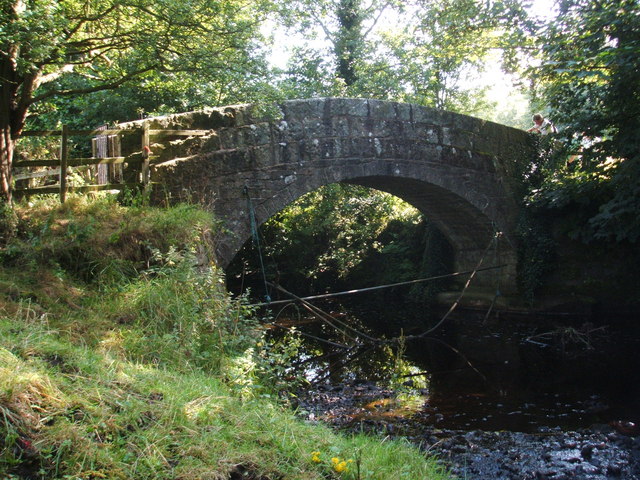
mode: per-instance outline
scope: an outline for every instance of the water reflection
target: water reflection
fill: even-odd
[[[557,427],[574,429],[624,418],[637,422],[640,376],[637,335],[611,327],[583,322],[559,328],[553,320],[528,319],[520,321],[485,318],[469,312],[453,317],[434,335],[418,340],[375,344],[367,340],[372,337],[387,339],[402,333],[379,327],[398,323],[397,317],[390,321],[373,312],[354,314],[342,306],[332,304],[323,306],[338,322],[333,325],[299,312],[294,315],[279,315],[275,322],[286,328],[275,328],[272,333],[274,340],[285,335],[299,338],[298,356],[295,362],[296,374],[303,375],[310,384],[300,394],[307,405],[334,417],[342,415],[342,423],[371,421],[394,422],[410,419],[412,423],[451,429],[509,430],[526,432]],[[400,323],[416,325],[424,322],[423,317]],[[355,334],[354,330],[362,332],[366,338]],[[352,329],[340,328],[346,322]]]

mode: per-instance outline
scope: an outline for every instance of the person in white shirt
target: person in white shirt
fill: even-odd
[[[541,114],[537,113],[538,114],[533,115],[533,120],[534,124],[527,132],[538,133],[542,135],[546,135],[550,133],[557,133],[557,129],[549,120],[544,118]]]

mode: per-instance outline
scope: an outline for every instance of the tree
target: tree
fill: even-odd
[[[503,0],[488,2],[473,0],[443,0],[436,2],[425,0],[429,14],[420,17],[417,24],[409,33],[406,44],[403,64],[411,66],[412,74],[401,76],[411,79],[412,85],[408,93],[420,103],[440,108],[471,114],[484,107],[484,93],[481,88],[464,85],[464,76],[471,72],[482,71],[488,55],[493,50],[500,51],[505,59],[516,48],[520,47],[523,40],[520,34],[521,26],[527,22],[527,14],[520,0]]]
[[[255,68],[253,56],[263,4],[246,0],[195,0],[189,1],[157,0],[70,0],[63,2],[48,0],[28,2],[24,0],[0,0],[0,180],[3,196],[11,202],[11,170],[15,145],[34,106],[56,97],[68,97],[106,90],[113,90],[134,80],[149,78],[156,72],[172,74],[201,72],[204,78],[224,71]]]
[[[303,34],[308,41],[322,32],[329,50],[322,49],[311,52],[307,49],[298,49],[297,54],[310,53],[312,58],[327,56],[332,57],[333,73],[347,89],[357,83],[362,72],[359,67],[363,56],[372,48],[369,36],[385,11],[391,8],[399,8],[402,4],[396,0],[372,0],[367,4],[362,0],[297,0],[282,2],[281,13],[288,27]],[[309,63],[298,59],[298,63]]]
[[[264,256],[268,278],[276,278],[287,288],[300,288],[305,285],[316,292],[343,281],[370,252],[379,250],[384,246],[376,239],[387,227],[392,220],[414,224],[419,221],[420,213],[398,198],[383,192],[359,186],[338,183],[324,186],[303,196],[272,217],[260,227],[261,237],[261,252]],[[241,262],[247,261],[251,270],[260,269],[260,263],[254,243],[249,242],[227,272],[230,278],[240,274]]]
[[[321,1],[297,0],[285,4],[282,8],[289,27],[304,33],[305,39],[312,35],[323,37],[326,42],[322,48],[315,41],[295,50],[289,74],[288,90],[293,93],[313,91],[318,94],[361,96],[410,102],[472,114],[482,102],[482,92],[463,86],[461,79],[469,70],[480,68],[489,50],[512,45],[504,39],[526,15],[519,0],[504,0],[493,2],[484,2],[476,0],[448,0],[444,1],[418,0],[400,2],[393,0],[325,0]],[[327,73],[334,78],[319,82]],[[333,63],[333,70],[327,68],[327,62]]]
[[[543,60],[542,67],[533,74],[543,83],[543,92],[552,109],[552,113],[557,123],[562,124],[563,141],[568,150],[580,150],[580,166],[552,172],[545,186],[536,196],[546,206],[564,206],[584,203],[588,199],[591,204],[579,234],[585,239],[608,239],[636,241],[640,238],[640,222],[636,213],[640,210],[640,70],[637,65],[640,54],[640,10],[637,0],[562,0],[557,20],[545,26],[539,34]]]
[[[448,0],[437,2],[420,2],[400,30],[383,32],[380,51],[391,53],[387,68],[381,68],[385,63],[383,57],[378,55],[378,68],[362,78],[371,79],[388,74],[391,78],[384,84],[394,84],[399,87],[394,94],[396,99],[443,109],[472,113],[474,100],[482,99],[482,91],[461,85],[461,79],[469,70],[481,68],[488,51],[497,45],[496,37],[492,34],[499,26],[499,17],[493,7],[489,10],[486,4],[472,0]]]
[[[242,65],[251,68],[246,70],[229,68],[206,75],[196,72],[150,72],[136,81],[132,81],[113,90],[102,90],[80,96],[68,97],[62,96],[54,97],[34,105],[27,120],[27,128],[42,129],[54,129],[62,123],[74,128],[81,129],[106,124],[113,124],[134,119],[191,111],[214,105],[229,105],[241,103],[268,101],[274,88],[270,84],[270,72],[267,65],[258,58],[250,64]],[[78,79],[66,78],[67,83],[73,83]]]

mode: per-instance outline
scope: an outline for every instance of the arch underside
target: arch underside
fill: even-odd
[[[481,211],[459,196],[439,186],[412,179],[401,179],[394,177],[375,176],[363,178],[354,178],[347,182],[384,191],[399,197],[419,210],[444,234],[454,248],[455,258],[455,270],[459,272],[501,265],[507,265],[499,269],[479,272],[474,284],[493,288],[496,284],[515,285],[516,254],[508,240],[500,231],[500,227]],[[506,286],[505,291],[511,290]]]
[[[460,196],[438,185],[415,179],[381,175],[349,178],[338,181],[384,191],[402,199],[416,208],[438,227],[450,242],[454,250],[456,271],[472,271],[481,263],[481,268],[494,265],[510,264],[498,273],[491,271],[477,274],[476,284],[492,286],[499,280],[504,285],[512,282],[515,275],[515,253],[512,247],[503,237],[498,246],[492,242],[499,227],[478,208]],[[330,183],[325,181],[312,184],[308,182],[290,185],[269,199],[253,199],[257,225],[261,224],[303,195]],[[231,236],[221,239],[220,252],[223,266],[227,265],[251,235],[251,231],[247,213],[245,221],[237,223],[238,210],[233,208],[233,212],[219,213],[224,217],[236,219]]]
[[[456,250],[476,250],[485,247],[494,235],[494,227],[491,222],[482,212],[475,208],[462,198],[438,186],[413,179],[403,179],[395,177],[374,176],[370,177],[349,179],[345,182],[384,191],[400,198],[416,208],[438,227],[449,240]]]

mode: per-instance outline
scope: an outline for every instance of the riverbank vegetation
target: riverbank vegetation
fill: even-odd
[[[417,450],[400,442],[362,436],[339,436],[324,426],[305,424],[277,401],[278,392],[271,389],[266,361],[256,353],[265,333],[251,309],[240,299],[231,299],[207,254],[218,226],[208,213],[187,204],[170,208],[126,207],[107,197],[95,200],[73,197],[60,207],[55,201],[37,200],[3,213],[0,284],[0,469],[5,479],[101,479],[324,479],[447,478],[440,468]]]
[[[540,154],[524,177],[523,213],[526,219],[522,224],[523,246],[534,254],[529,259],[531,291],[572,290],[604,300],[609,309],[636,312],[640,301],[637,292],[637,269],[640,264],[637,245],[640,238],[640,223],[637,213],[640,206],[640,88],[638,64],[640,16],[637,1],[594,2],[588,1],[564,1],[558,3],[559,13],[556,18],[538,26],[539,66],[526,69],[525,75],[531,80],[533,98],[548,105],[549,114],[560,130],[556,135],[541,138]]]

